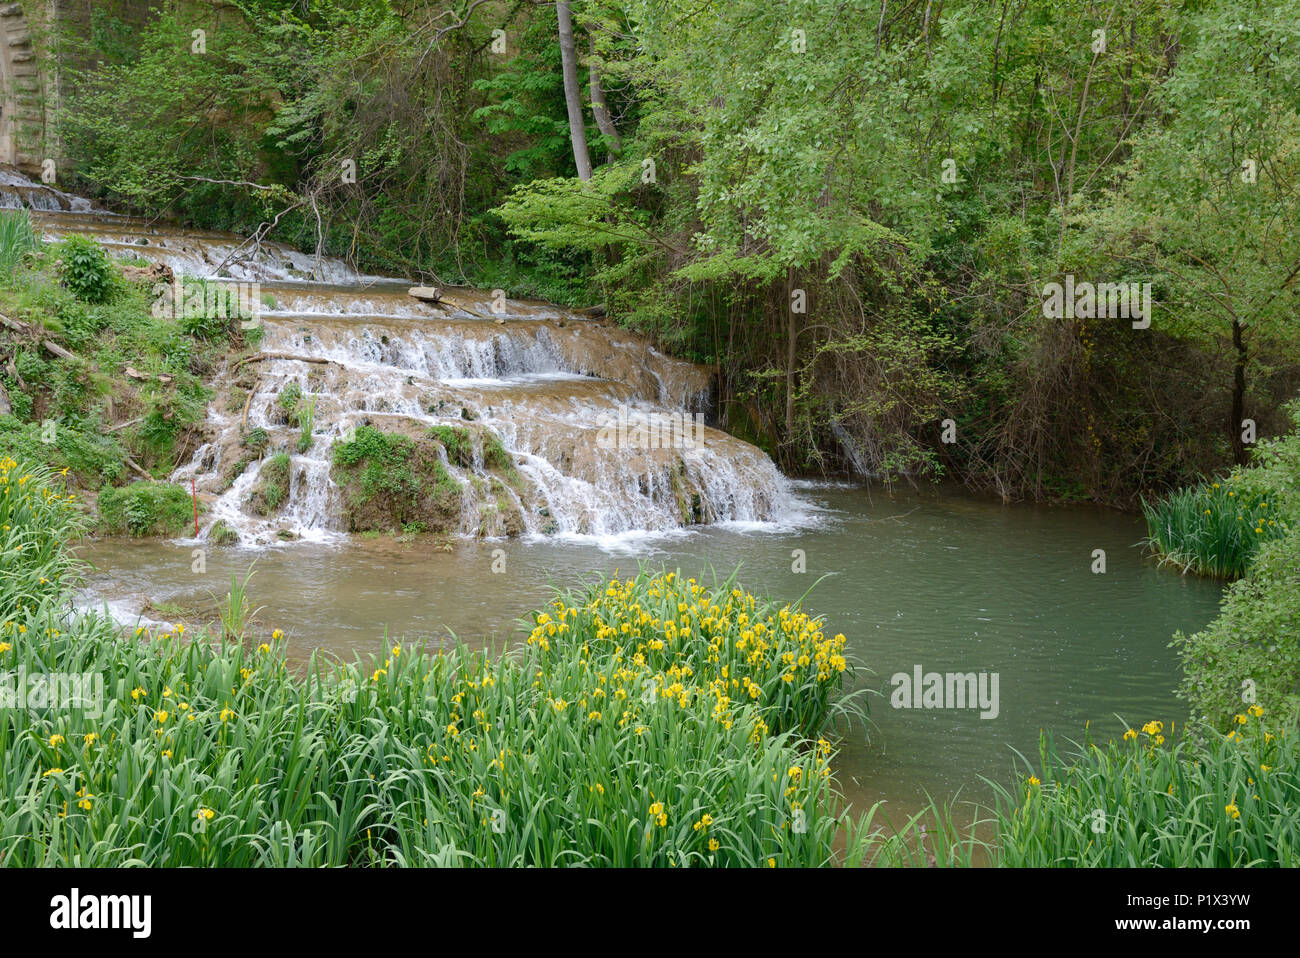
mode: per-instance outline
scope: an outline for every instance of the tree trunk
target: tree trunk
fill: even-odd
[[[595,52],[594,37],[590,40],[589,55],[589,64],[590,96],[593,112],[598,128],[608,141],[611,158],[621,152],[622,141],[608,108],[599,78],[598,70],[594,62]]]
[[[591,180],[592,170],[586,137],[577,71],[577,58],[570,4],[561,0],[556,4],[557,10],[562,61],[562,71],[571,141],[578,175],[581,181]]]
[[[792,303],[792,282],[787,277],[785,306],[788,317],[786,377],[786,403],[785,414],[786,442],[792,442],[795,429],[795,375],[797,348],[797,334],[796,315]]]
[[[1234,462],[1239,465],[1245,465],[1248,459],[1246,447],[1242,436],[1244,412],[1244,398],[1246,387],[1247,350],[1244,341],[1242,324],[1234,319],[1232,330],[1232,338],[1235,351],[1234,376],[1232,399],[1232,420],[1230,424]]]

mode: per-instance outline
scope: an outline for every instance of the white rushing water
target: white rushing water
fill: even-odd
[[[337,538],[353,527],[352,505],[331,474],[335,447],[364,425],[426,441],[431,427],[452,426],[471,436],[473,450],[452,460],[437,446],[441,466],[461,487],[459,505],[443,531],[466,536],[561,536],[604,542],[678,532],[694,524],[727,523],[739,528],[786,527],[799,521],[803,503],[764,452],[703,423],[710,411],[711,371],[662,355],[637,335],[549,304],[509,300],[480,290],[450,289],[436,305],[409,296],[409,283],[360,275],[342,261],[228,235],[191,230],[95,211],[85,201],[8,174],[0,183],[0,203],[33,207],[35,224],[49,240],[74,232],[90,236],[115,255],[160,264],[187,278],[251,284],[260,310],[261,339],[253,357],[220,370],[201,441],[171,478],[197,491],[206,504],[200,539],[220,523],[247,545]],[[289,454],[289,495],[273,509],[252,504],[271,455]],[[292,384],[316,402],[311,445],[298,451],[299,426],[282,412],[277,399]],[[507,451],[510,464],[489,458],[494,440]],[[247,443],[265,435],[261,459]]]

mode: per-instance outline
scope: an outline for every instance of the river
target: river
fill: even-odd
[[[1139,546],[1144,526],[1132,516],[1088,506],[1005,505],[948,488],[898,491],[800,483],[802,521],[791,524],[736,523],[644,537],[534,536],[524,539],[458,540],[445,552],[429,538],[353,537],[321,543],[295,542],[261,548],[208,548],[204,575],[191,572],[193,542],[91,540],[84,553],[98,568],[89,580],[90,593],[128,621],[150,599],[166,608],[208,607],[257,559],[251,590],[263,629],[283,628],[291,660],[302,663],[316,648],[344,658],[376,651],[395,638],[503,646],[516,640],[516,621],[560,587],[573,587],[597,574],[633,574],[641,563],[724,577],[738,568],[745,587],[785,600],[811,592],[804,605],[848,637],[848,649],[864,667],[858,686],[872,689],[870,729],[852,728],[841,741],[838,778],[856,808],[884,800],[893,820],[933,798],[989,800],[992,793],[981,777],[1006,782],[1020,752],[1033,759],[1040,728],[1066,738],[1081,736],[1085,722],[1102,738],[1152,719],[1181,722],[1187,712],[1172,692],[1178,680],[1177,654],[1167,646],[1175,630],[1199,630],[1214,616],[1222,589],[1217,584],[1156,567]],[[890,705],[891,677],[919,666],[926,672],[998,673],[997,717],[982,720],[977,709],[895,709]],[[1096,549],[1105,550],[1106,573],[1092,572]],[[794,572],[796,549],[805,555],[806,572]]]

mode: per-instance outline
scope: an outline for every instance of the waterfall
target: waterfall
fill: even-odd
[[[796,500],[790,485],[761,450],[703,423],[711,401],[712,371],[662,354],[638,335],[553,305],[504,299],[480,290],[452,289],[436,304],[409,296],[409,282],[360,275],[341,260],[313,257],[288,247],[94,211],[71,197],[51,203],[43,195],[33,222],[50,240],[74,232],[92,237],[113,254],[149,260],[190,278],[259,284],[261,339],[254,354],[219,371],[200,444],[172,478],[198,490],[208,505],[199,536],[205,539],[219,522],[247,545],[341,537],[356,523],[355,503],[337,481],[333,452],[363,425],[403,435],[437,450],[440,471],[460,489],[437,531],[466,536],[556,535],[601,537],[666,532],[705,522],[765,523],[783,518]],[[315,400],[310,446],[299,450],[300,426],[284,413],[279,397],[292,389]],[[255,503],[272,458],[288,455],[287,493],[281,501]],[[430,439],[436,427],[450,427],[469,439],[454,458]],[[25,188],[7,184],[16,197]]]

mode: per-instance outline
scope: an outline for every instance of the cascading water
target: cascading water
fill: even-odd
[[[710,371],[663,355],[635,335],[552,305],[497,299],[482,291],[452,289],[437,303],[418,300],[397,280],[361,276],[339,260],[313,257],[277,244],[251,244],[236,236],[186,230],[90,210],[86,201],[30,184],[3,184],[20,199],[41,192],[35,223],[50,239],[72,232],[90,236],[114,253],[158,263],[187,278],[259,283],[261,339],[254,353],[219,372],[202,442],[172,479],[195,487],[208,506],[199,533],[204,538],[220,523],[248,545],[292,539],[327,539],[354,529],[356,517],[334,466],[334,449],[364,425],[424,442],[438,453],[438,471],[452,491],[442,531],[469,536],[568,535],[601,537],[672,530],[696,523],[763,523],[781,518],[795,498],[788,484],[761,450],[702,423],[710,401]],[[315,403],[309,444],[299,452],[300,426],[285,416],[279,399],[291,385]],[[278,452],[289,456],[287,497],[270,505],[257,499],[265,470]],[[439,426],[467,439],[454,458],[429,438]]]

